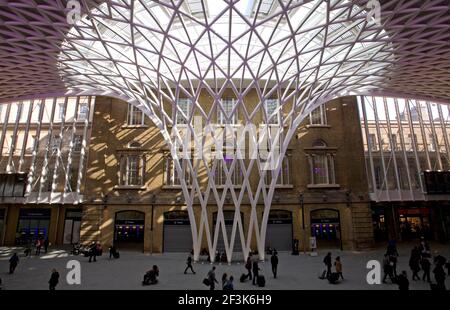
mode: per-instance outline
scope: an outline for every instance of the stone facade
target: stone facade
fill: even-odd
[[[98,240],[106,245],[113,244],[115,214],[120,211],[133,210],[143,212],[145,216],[143,250],[147,252],[163,252],[163,224],[165,211],[186,210],[180,188],[167,186],[164,175],[165,171],[164,165],[167,148],[159,131],[147,117],[143,126],[127,126],[127,104],[116,99],[103,97],[97,97],[96,102],[87,170],[87,175],[81,234],[81,241],[86,242]],[[287,154],[290,158],[289,176],[291,185],[276,189],[272,210],[286,210],[292,212],[292,224],[293,238],[300,240],[300,250],[308,243],[311,229],[310,212],[319,209],[332,209],[340,212],[341,245],[343,249],[360,249],[370,247],[373,241],[373,232],[368,198],[367,183],[364,170],[364,157],[356,98],[346,97],[326,104],[327,125],[310,126],[307,119],[298,129],[296,137],[291,141]],[[335,175],[337,187],[310,187],[310,169],[307,155],[311,152],[311,145],[318,139],[325,141],[335,154]],[[132,142],[138,142],[141,146],[138,151],[145,156],[145,182],[139,187],[129,187],[119,186],[120,155],[128,151],[127,146]],[[244,232],[247,228],[250,209],[244,198],[241,208],[244,220]],[[208,208],[211,227],[213,222],[213,214],[217,208],[212,200]],[[197,221],[200,217],[200,207],[194,207]],[[225,210],[234,210],[231,203]],[[258,182],[257,175],[250,181]],[[261,210],[260,218],[263,210],[261,201]],[[251,248],[255,247],[254,239]],[[204,246],[207,238],[203,238]]]

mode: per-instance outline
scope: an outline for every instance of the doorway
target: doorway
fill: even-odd
[[[341,232],[340,221],[340,215],[338,210],[332,209],[320,209],[311,211],[310,215],[311,219],[311,236],[316,237],[317,244],[318,248],[342,248]]]
[[[133,211],[121,211],[116,213],[115,219],[114,243],[118,248],[123,248],[135,250],[143,250],[144,240],[145,216],[145,212]]]

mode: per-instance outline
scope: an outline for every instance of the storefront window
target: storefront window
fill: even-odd
[[[49,232],[51,209],[21,209],[19,215],[19,220],[17,229],[16,240],[16,244],[21,245],[34,242],[39,238],[46,238]]]

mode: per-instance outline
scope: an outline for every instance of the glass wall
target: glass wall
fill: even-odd
[[[87,146],[86,142],[89,138],[95,97],[89,96],[80,96],[78,97],[58,97],[19,101],[0,104],[0,174],[24,176],[26,187],[25,193],[27,197],[43,202],[50,197],[50,193],[79,193],[81,189],[81,181],[87,158]]]
[[[450,117],[449,106],[436,103],[410,99],[383,97],[359,97],[358,101],[364,145],[366,168],[371,193],[376,201],[423,199],[425,191],[423,179],[423,171],[450,170],[449,149]]]

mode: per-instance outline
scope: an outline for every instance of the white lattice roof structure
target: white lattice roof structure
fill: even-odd
[[[169,127],[176,124],[178,113],[184,119],[188,130],[195,136],[192,119],[194,115],[201,116],[204,124],[212,124],[215,111],[223,110],[228,121],[239,112],[244,124],[254,123],[257,113],[263,113],[263,123],[269,124],[274,116],[264,112],[264,101],[275,97],[280,104],[273,114],[279,114],[281,151],[282,156],[298,125],[310,111],[329,100],[349,94],[379,94],[423,98],[447,103],[450,99],[450,0],[444,0],[328,0],[161,0],[80,1],[84,15],[73,25],[68,24],[66,2],[58,0],[0,0],[0,100],[68,93],[115,96],[140,107],[160,129],[175,158],[176,137],[170,134]],[[215,252],[219,233],[223,232],[228,260],[232,259],[234,238],[239,234],[245,258],[249,253],[252,234],[256,236],[260,257],[264,258],[265,232],[276,179],[266,184],[266,171],[260,167],[260,157],[249,162],[234,158],[229,168],[224,168],[228,177],[225,187],[219,191],[211,181],[206,188],[201,188],[197,179],[198,166],[203,166],[212,180],[214,168],[203,158],[182,168],[176,160],[176,168],[180,175],[185,168],[193,175],[192,189],[182,180],[182,188],[192,227],[195,257],[197,259],[204,230],[210,252]],[[230,241],[227,236],[222,211],[227,195],[231,196],[236,214]],[[243,195],[248,195],[252,210],[248,231],[244,232],[239,213]],[[211,195],[219,208],[216,229],[210,231],[206,210]],[[221,99],[226,90],[231,90],[237,100],[231,111],[225,111]],[[235,188],[230,176],[237,165],[245,177],[241,189]],[[256,108],[248,109],[243,98],[254,91],[258,100]],[[187,114],[177,105],[181,97],[192,101],[193,109]],[[261,175],[257,188],[250,187],[249,178],[252,169]],[[206,109],[199,100],[202,93],[212,97],[212,108]],[[201,205],[202,213],[200,222],[196,223],[193,211],[194,201]],[[257,219],[256,206],[261,198],[265,206],[262,220]],[[277,176],[281,168],[278,164],[272,173]]]

